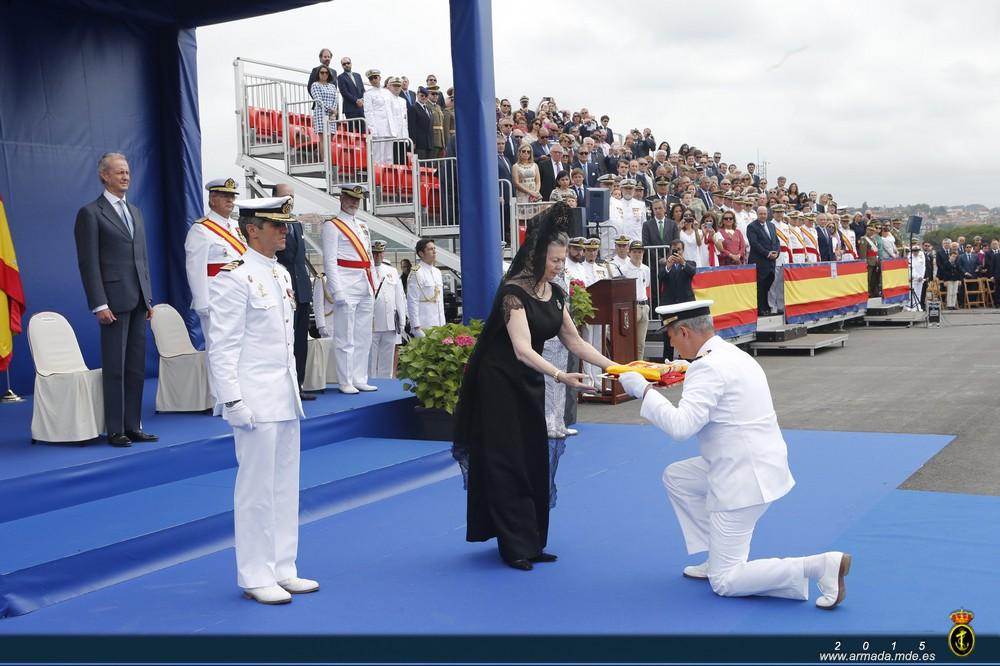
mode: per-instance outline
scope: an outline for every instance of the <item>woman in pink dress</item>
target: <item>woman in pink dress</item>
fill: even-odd
[[[741,231],[736,227],[734,214],[728,210],[722,213],[721,228],[715,236],[715,242],[718,260],[720,265],[736,265],[746,263],[748,251],[746,241]]]

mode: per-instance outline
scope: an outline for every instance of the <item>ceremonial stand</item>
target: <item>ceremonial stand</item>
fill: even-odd
[[[635,302],[636,290],[634,278],[616,278],[600,280],[588,287],[596,313],[590,324],[602,326],[602,342],[600,351],[607,357],[619,364],[629,363],[637,359],[636,316],[636,306]],[[623,389],[617,380],[603,379],[596,396],[580,395],[580,402],[595,402],[615,405],[631,398]]]

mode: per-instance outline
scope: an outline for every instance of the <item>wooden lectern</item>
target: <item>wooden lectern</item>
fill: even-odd
[[[636,287],[634,278],[603,279],[588,287],[596,313],[590,324],[603,326],[602,347],[601,351],[604,355],[617,363],[629,363],[637,359],[638,352],[636,318]],[[595,402],[615,404],[632,398],[622,390],[619,381],[604,379],[601,384],[598,394],[592,397],[580,396],[581,402]]]

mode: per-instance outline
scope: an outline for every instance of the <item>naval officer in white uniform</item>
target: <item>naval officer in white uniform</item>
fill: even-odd
[[[668,465],[662,478],[681,527],[689,555],[708,550],[708,562],[684,568],[685,577],[708,579],[714,592],[722,596],[760,595],[802,600],[809,599],[809,580],[817,580],[820,595],[815,604],[822,609],[832,609],[845,598],[844,576],[849,572],[851,556],[837,551],[804,557],[747,560],[754,528],[771,503],[787,494],[795,483],[788,466],[787,449],[777,422],[766,377],[754,358],[715,334],[708,300],[657,307],[657,313],[663,315],[671,345],[684,358],[693,359],[687,372],[680,401],[676,407],[658,392],[648,390],[650,386],[639,373],[625,373],[619,378],[625,391],[643,401],[640,414],[678,442],[698,435],[700,455]]]
[[[327,286],[334,299],[334,352],[339,390],[345,394],[357,394],[361,391],[376,391],[378,387],[368,384],[369,355],[371,350],[375,284],[372,271],[370,234],[367,225],[355,217],[361,201],[368,194],[363,186],[341,187],[341,211],[337,216],[323,223],[321,237]]]
[[[420,260],[409,275],[407,293],[407,308],[411,331],[415,337],[423,337],[427,329],[446,324],[443,303],[443,281],[441,271],[434,264],[436,260],[436,244],[431,239],[421,239],[416,245],[416,252]]]
[[[383,261],[386,242],[379,240],[372,242],[373,262],[373,272],[376,288],[374,311],[373,338],[369,366],[369,377],[390,378],[395,377],[395,356],[396,346],[402,343],[402,333],[406,324],[406,297],[399,274],[391,264]]]
[[[199,318],[207,353],[210,312],[209,307],[209,281],[218,274],[222,267],[241,257],[247,250],[246,241],[236,222],[229,218],[235,207],[235,201],[238,191],[235,179],[215,179],[207,183],[209,212],[206,216],[195,221],[189,228],[184,245],[186,258],[185,267],[192,298],[192,308]],[[209,387],[213,396],[211,372],[209,367]]]
[[[318,591],[318,582],[298,577],[297,566],[300,432],[299,420],[303,415],[299,394],[293,346],[295,298],[288,271],[276,261],[275,252],[284,247],[291,202],[288,196],[248,201],[241,206],[239,226],[251,247],[242,258],[224,266],[209,285],[210,322],[208,351],[218,402],[224,405],[223,416],[233,428],[238,468],[234,498],[235,544],[238,580],[246,598],[266,604],[290,603],[292,594]]]

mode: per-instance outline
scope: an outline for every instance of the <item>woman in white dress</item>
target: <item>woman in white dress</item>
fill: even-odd
[[[703,267],[701,248],[703,244],[703,237],[700,229],[696,226],[694,213],[689,210],[685,210],[682,217],[681,228],[678,235],[679,239],[684,243],[684,256],[690,260],[694,260],[697,268]]]
[[[518,205],[518,219],[527,219],[534,216],[538,211],[536,206],[528,206],[523,204],[536,203],[542,199],[540,192],[540,174],[537,166],[533,161],[533,154],[530,145],[523,140],[518,149],[517,160],[512,169],[513,183],[516,193],[516,202],[523,205]]]

